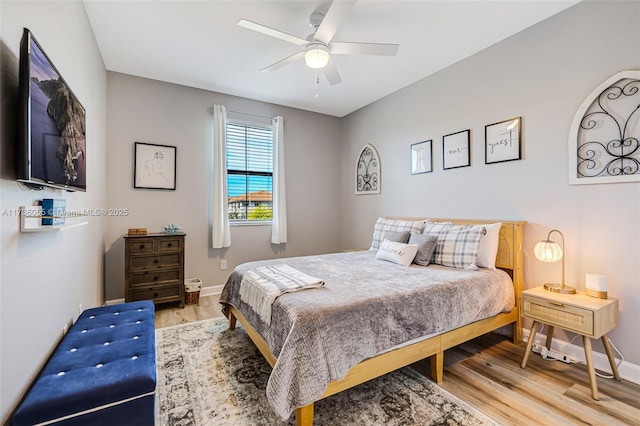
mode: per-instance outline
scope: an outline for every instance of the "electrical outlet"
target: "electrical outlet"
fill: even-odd
[[[220,262],[220,269],[223,270],[227,269],[227,263],[226,259],[222,259]]]

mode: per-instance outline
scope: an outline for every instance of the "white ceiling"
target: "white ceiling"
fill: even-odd
[[[311,12],[328,10],[329,1],[118,1],[84,0],[85,7],[106,67],[109,70],[264,101],[341,117],[442,69],[569,7],[579,1],[513,1],[384,1],[362,0],[355,5],[332,40],[400,44],[396,57],[334,55],[333,58],[343,82],[331,87],[324,76],[320,75],[319,98],[314,98],[315,73],[301,61],[265,74],[259,70],[298,51],[298,46],[237,26],[236,22],[242,17],[305,39],[313,30],[308,23]]]

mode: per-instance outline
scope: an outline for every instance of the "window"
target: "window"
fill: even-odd
[[[273,134],[271,126],[248,124],[229,120],[226,127],[227,161],[228,205],[229,220],[233,222],[271,221],[272,217],[273,148]]]

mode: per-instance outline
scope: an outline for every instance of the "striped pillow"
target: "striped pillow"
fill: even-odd
[[[476,260],[481,237],[486,231],[483,225],[454,225],[450,223],[428,223],[423,233],[427,235],[436,235],[438,239],[434,253],[432,263],[459,269],[478,270]]]
[[[371,251],[377,251],[384,238],[385,232],[389,231],[400,232],[405,231],[409,232],[422,233],[425,227],[426,220],[415,221],[411,221],[395,219],[390,219],[379,217],[376,222],[374,228],[372,243],[369,249]]]

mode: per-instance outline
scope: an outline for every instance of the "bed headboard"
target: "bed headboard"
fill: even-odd
[[[449,222],[461,225],[474,225],[501,222],[502,224],[499,235],[499,244],[496,259],[496,267],[506,271],[511,277],[514,285],[515,303],[518,310],[518,325],[516,329],[521,331],[522,319],[520,314],[521,310],[521,296],[524,286],[523,242],[525,221],[476,220],[441,218],[387,217],[391,219],[416,220],[424,220],[428,219],[435,222]]]

